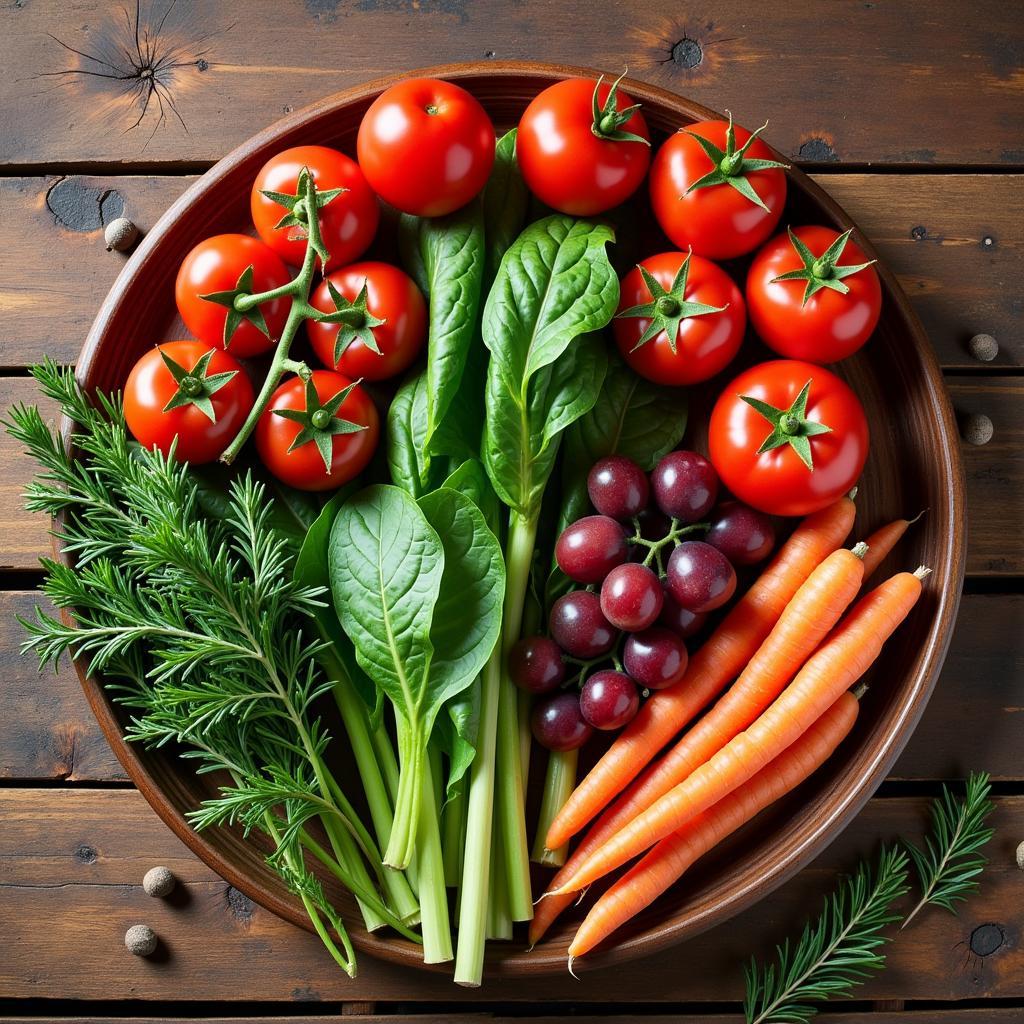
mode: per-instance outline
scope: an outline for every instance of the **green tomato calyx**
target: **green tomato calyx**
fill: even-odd
[[[811,297],[825,287],[845,296],[849,291],[849,286],[844,283],[843,279],[864,270],[877,261],[872,260],[856,265],[837,265],[850,238],[853,228],[849,229],[838,237],[820,256],[816,256],[789,226],[787,232],[793,249],[801,259],[802,267],[773,278],[772,283],[794,280],[799,280],[807,282],[801,304],[805,305]]]
[[[665,289],[651,273],[641,264],[636,265],[651,296],[651,301],[628,308],[617,314],[617,318],[648,318],[650,322],[639,338],[631,351],[635,351],[663,331],[667,336],[672,353],[677,352],[677,340],[681,322],[689,318],[723,312],[729,305],[715,306],[686,299],[686,289],[692,253],[688,253],[682,262],[669,289]]]
[[[592,114],[593,118],[591,129],[594,135],[603,140],[641,143],[650,147],[649,140],[638,134],[623,130],[622,126],[626,124],[640,108],[640,104],[634,104],[621,110],[617,106],[617,91],[620,83],[627,72],[625,70],[611,86],[603,106],[600,102],[599,95],[604,75],[600,76],[595,85],[592,98]]]
[[[705,188],[724,184],[733,188],[750,201],[767,212],[771,212],[751,184],[747,175],[753,172],[773,168],[788,170],[790,165],[769,159],[749,158],[745,155],[768,123],[755,130],[741,147],[737,148],[732,113],[727,110],[728,120],[725,151],[690,128],[684,129],[701,147],[712,163],[712,170],[689,186],[684,195]]]
[[[357,339],[370,351],[378,355],[382,354],[372,330],[384,324],[386,320],[375,317],[368,311],[367,286],[365,279],[357,298],[351,302],[346,299],[328,277],[327,284],[329,293],[335,308],[334,312],[321,314],[316,317],[317,322],[340,324],[336,338],[333,356],[335,367],[345,351]]]
[[[311,376],[305,380],[305,409],[274,409],[274,414],[300,425],[300,429],[288,449],[289,453],[311,442],[315,444],[323,460],[327,475],[331,473],[334,436],[356,433],[366,429],[365,425],[345,420],[338,415],[340,408],[350,393],[362,381],[356,381],[343,388],[322,404]]]
[[[239,372],[235,370],[209,375],[209,364],[216,350],[212,348],[197,360],[193,367],[187,370],[175,361],[161,346],[157,348],[165,366],[172,376],[177,386],[176,392],[163,408],[165,412],[192,404],[209,419],[211,423],[216,423],[216,414],[211,398]]]
[[[810,472],[814,469],[810,437],[831,432],[832,428],[822,423],[807,419],[806,408],[812,379],[808,379],[788,409],[780,409],[760,399],[745,395],[738,396],[767,420],[773,428],[756,451],[759,455],[788,444]]]

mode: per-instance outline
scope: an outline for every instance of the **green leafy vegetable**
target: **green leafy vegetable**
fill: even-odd
[[[402,384],[390,405],[387,418],[387,459],[392,481],[415,498],[433,489],[437,471],[424,451],[427,426],[427,381],[426,370],[415,373]]]
[[[429,299],[429,335],[427,353],[424,432],[416,441],[421,465],[429,465],[429,455],[434,453],[433,438],[459,391],[468,354],[476,332],[484,265],[483,221],[480,203],[475,201],[462,209],[444,217],[427,219],[403,215],[400,224],[400,242],[405,262]]]
[[[517,129],[513,128],[498,140],[496,147],[495,163],[483,195],[483,211],[486,249],[485,278],[488,283],[494,280],[502,258],[523,227],[529,200],[529,193],[521,174],[516,157],[516,145]]]
[[[907,855],[897,847],[883,849],[874,872],[866,862],[829,897],[818,920],[808,924],[791,950],[788,940],[777,948],[777,963],[763,967],[752,961],[746,972],[746,994],[744,1008],[747,1024],[802,1024],[818,1014],[812,1003],[848,995],[869,973],[884,968],[885,957],[878,949],[886,943],[884,928],[900,918],[893,908],[897,900],[908,891]]]
[[[926,904],[938,905],[956,914],[956,905],[977,889],[979,876],[988,860],[980,851],[993,837],[995,831],[984,823],[995,807],[989,799],[991,787],[987,773],[973,773],[967,781],[965,797],[961,800],[955,797],[948,786],[944,786],[942,796],[932,803],[932,831],[921,848],[907,841],[905,845],[916,870],[924,894],[902,923],[904,928]]]

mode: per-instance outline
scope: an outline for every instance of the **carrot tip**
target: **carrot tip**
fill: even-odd
[[[907,526],[913,525],[919,521],[929,510],[928,508],[924,508],[915,516],[912,519],[906,520]]]
[[[572,975],[575,980],[579,981],[580,979],[573,969],[573,965],[576,958],[570,954],[568,957],[567,966],[568,972]]]
[[[869,545],[865,542],[862,541],[857,543],[852,547],[851,552],[855,557],[863,560],[869,550]]]
[[[855,500],[859,489],[856,485],[848,492],[847,496],[851,502]]]
[[[932,574],[932,569],[922,565],[915,570],[913,574],[916,578],[922,581]]]

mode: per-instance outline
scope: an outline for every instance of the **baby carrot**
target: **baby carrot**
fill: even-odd
[[[621,792],[673,737],[742,670],[769,633],[796,591],[820,562],[843,543],[853,524],[856,509],[851,499],[845,497],[802,521],[751,589],[744,595],[691,660],[684,678],[673,687],[654,693],[574,792],[551,825],[544,845],[556,850],[581,829]]]
[[[795,742],[743,785],[654,847],[597,901],[580,927],[568,950],[570,959],[584,955],[661,895],[684,874],[695,861],[721,842],[730,834],[805,780],[832,754],[853,727],[859,708],[857,697],[848,690]]]
[[[867,539],[868,551],[864,559],[864,578],[868,579],[892,550],[905,533],[909,527],[925,514],[922,510],[913,520],[898,519],[879,528]]]
[[[768,635],[731,689],[662,760],[646,770],[604,814],[574,854],[567,868],[578,865],[604,842],[687,777],[757,718],[785,687],[844,612],[861,587],[865,546],[859,543],[852,551],[843,548],[833,552],[819,564],[797,591]],[[531,930],[531,940],[536,942],[570,900],[547,898],[538,904]],[[557,887],[567,876],[561,872],[552,880],[551,887]]]
[[[557,891],[578,891],[646,850],[743,784],[801,735],[823,712],[870,667],[887,639],[911,610],[921,593],[921,581],[930,571],[922,567],[914,573],[899,573],[864,596],[803,668],[785,691],[750,728],[737,736],[687,779],[638,816],[597,851]]]

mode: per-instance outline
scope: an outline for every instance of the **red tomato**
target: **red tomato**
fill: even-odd
[[[743,341],[746,319],[745,304],[740,290],[724,270],[708,260],[678,252],[666,252],[649,258],[625,275],[621,281],[619,310],[613,323],[615,341],[625,360],[639,374],[657,383],[678,386],[704,381],[718,373],[734,358]],[[641,269],[646,270],[655,283],[656,296]]]
[[[277,288],[288,283],[290,276],[281,259],[259,239],[239,234],[223,234],[206,239],[193,248],[182,263],[175,283],[175,297],[179,312],[188,330],[208,346],[225,347],[225,323],[229,311],[230,295],[225,295],[222,302],[201,298],[212,293],[230,293],[235,290],[240,278],[249,267],[253,268],[252,284],[247,291],[252,294]],[[265,335],[253,322],[243,318],[232,333],[227,346],[234,355],[248,357],[267,351],[284,328],[290,306],[290,299],[282,297],[260,305],[269,335]]]
[[[538,198],[556,210],[575,216],[588,216],[606,211],[626,200],[642,183],[650,162],[649,132],[643,115],[635,110],[622,117],[617,114],[633,107],[632,99],[613,84],[595,83],[588,79],[576,78],[558,82],[537,95],[522,115],[516,141],[516,157],[527,185]],[[599,117],[594,119],[595,90]]]
[[[785,516],[804,516],[823,508],[850,490],[859,478],[868,453],[869,433],[864,411],[852,390],[832,372],[805,361],[778,360],[760,364],[742,373],[724,389],[712,412],[709,429],[710,458],[723,483],[742,501],[764,512]],[[744,401],[744,396],[774,408],[769,416]],[[770,436],[777,446],[758,454],[758,450]]]
[[[358,160],[372,188],[387,202],[406,213],[429,217],[440,216],[463,206],[477,195],[486,183],[496,155],[494,127],[480,103],[458,85],[434,79],[409,79],[387,89],[371,104],[360,125],[357,141]]]
[[[165,343],[145,353],[131,370],[124,389],[124,412],[129,431],[144,448],[156,448],[166,454],[177,437],[176,458],[194,464],[208,463],[218,458],[238,433],[254,403],[253,389],[242,367],[232,355],[198,341],[182,340]],[[170,409],[165,409],[180,393],[182,404]],[[177,365],[177,370],[169,368],[164,356]],[[179,386],[175,372],[184,378]],[[200,362],[208,355],[205,367]]]
[[[278,387],[258,422],[255,432],[255,441],[258,453],[265,466],[281,481],[298,489],[316,491],[335,489],[358,475],[368,464],[378,443],[380,428],[378,412],[367,393],[347,377],[334,371],[321,370],[312,372],[311,383],[313,402],[305,381],[295,376]],[[363,429],[339,433],[339,423],[347,422]],[[332,404],[343,390],[352,387],[335,411]],[[298,413],[303,423],[279,414],[279,410]],[[324,410],[326,427],[317,422],[315,413]],[[293,448],[302,433],[308,438]],[[321,443],[327,453],[329,467],[321,451]]]
[[[866,342],[877,324],[881,308],[881,290],[878,276],[862,250],[845,235],[827,227],[807,226],[791,229],[791,237],[779,235],[767,243],[755,257],[748,274],[746,292],[752,325],[768,346],[783,356],[819,363],[835,362],[852,354]],[[794,275],[787,280],[777,280],[781,275]]]
[[[372,243],[379,221],[379,205],[360,168],[353,160],[336,150],[320,146],[301,146],[286,150],[272,157],[259,171],[251,191],[251,215],[258,234],[287,263],[300,267],[306,250],[306,232],[296,225],[277,228],[277,224],[288,212],[288,208],[261,194],[266,191],[297,195],[299,173],[307,167],[319,190],[346,189],[319,211],[322,238],[329,254],[328,266],[342,266],[357,259]]]
[[[315,289],[309,301],[314,308],[330,313],[337,309],[328,287],[328,280],[344,299],[355,306],[342,339],[343,344],[348,343],[336,364],[334,354],[341,324],[307,320],[307,331],[317,357],[327,366],[341,371],[351,377],[376,381],[395,376],[409,367],[416,358],[425,340],[427,331],[427,307],[422,295],[413,280],[398,268],[386,263],[369,261],[351,265],[333,273]],[[366,344],[365,337],[370,335],[380,350],[379,354]],[[360,315],[359,296],[366,287],[365,308]]]
[[[754,250],[770,236],[782,215],[787,188],[783,166],[776,161],[774,152],[756,136],[741,158],[739,152],[753,137],[746,129],[721,120],[694,123],[672,135],[657,152],[650,170],[650,195],[655,216],[668,237],[682,250],[691,247],[695,254],[714,259],[729,259]],[[720,173],[718,184],[699,185],[701,179],[723,168],[730,173]],[[716,163],[697,140],[696,135],[708,141],[720,157]],[[741,192],[735,185],[753,190],[757,200]],[[729,147],[728,137],[734,131],[735,146]]]

